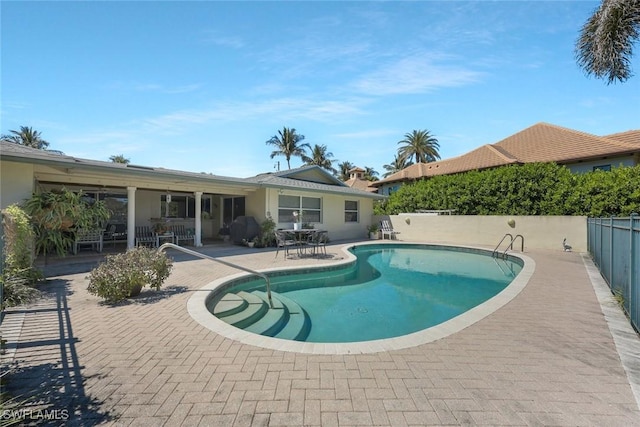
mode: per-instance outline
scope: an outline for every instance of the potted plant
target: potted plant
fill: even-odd
[[[369,236],[370,239],[375,240],[379,238],[379,228],[378,224],[372,224],[368,226],[367,229]]]
[[[125,253],[106,256],[104,261],[91,271],[88,277],[89,284],[87,289],[89,293],[99,296],[111,304],[139,294],[142,288],[146,286],[159,290],[162,284],[169,277],[172,267],[172,260],[164,253],[151,248],[141,246],[129,250]]]
[[[302,210],[298,211],[294,211],[293,214],[294,222],[293,226],[294,230],[299,230],[302,228],[302,224],[303,212]]]

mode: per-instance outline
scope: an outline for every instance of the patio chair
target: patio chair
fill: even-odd
[[[97,252],[101,253],[103,249],[103,230],[99,229],[78,229],[75,233],[75,237],[74,241],[73,250],[74,255],[77,254],[79,246],[84,245],[91,245],[92,249],[96,250]]]
[[[155,234],[151,230],[149,226],[135,226],[135,245],[138,246],[143,245],[156,246],[157,240]]]
[[[312,248],[312,253],[317,256],[320,252],[321,248],[326,256],[327,253],[326,250],[326,246],[328,242],[328,231],[320,230],[311,235],[308,243]]]
[[[299,242],[294,238],[296,237],[291,234],[281,230],[275,231],[276,241],[276,256],[277,258],[280,248],[283,248],[285,252],[285,260],[288,255],[289,249],[292,246],[299,247]]]
[[[399,232],[394,230],[389,220],[381,220],[380,224],[380,228],[382,239],[384,239],[386,234],[390,238],[388,239],[393,239],[393,235],[394,236],[401,233]]]
[[[188,232],[184,225],[169,225],[169,231],[173,232],[175,237],[175,241],[177,245],[180,245],[180,241],[190,241],[195,247],[195,235]]]

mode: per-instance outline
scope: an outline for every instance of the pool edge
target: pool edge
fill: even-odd
[[[509,256],[519,258],[523,263],[522,269],[516,278],[502,291],[486,301],[458,316],[433,327],[399,337],[351,343],[317,343],[293,341],[259,335],[236,328],[215,317],[207,310],[206,303],[212,292],[235,279],[247,276],[247,273],[239,273],[213,281],[202,287],[188,299],[187,308],[189,315],[198,323],[211,331],[230,339],[246,344],[274,350],[311,354],[363,354],[410,348],[429,343],[446,337],[463,330],[493,313],[516,297],[526,286],[535,270],[535,261],[526,255],[518,253],[509,253]],[[422,242],[378,241],[351,243],[340,246],[346,257],[334,263],[317,266],[280,267],[258,270],[262,272],[327,268],[355,262],[356,258],[348,249],[355,246],[389,244],[398,245],[427,245],[478,250],[484,252],[492,252],[484,248],[469,246]]]

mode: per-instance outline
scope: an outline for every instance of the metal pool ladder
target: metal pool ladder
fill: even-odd
[[[510,239],[509,244],[502,253],[501,256],[502,258],[506,258],[506,254],[509,249],[513,249],[514,242],[519,238],[521,239],[521,252],[524,252],[524,238],[521,234],[517,234],[514,238],[510,233],[506,233],[495,248],[492,253],[492,257],[496,257],[500,254],[498,249],[508,236]]]
[[[158,249],[159,253],[160,252],[168,248],[176,249],[176,250],[195,256],[199,258],[205,259],[247,272],[258,276],[264,279],[266,283],[266,291],[270,308],[274,308],[272,300],[271,291],[270,280],[268,276],[264,274],[254,270],[209,256],[171,243],[163,243]]]

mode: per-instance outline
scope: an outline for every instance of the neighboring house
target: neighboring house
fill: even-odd
[[[372,181],[364,179],[364,175],[366,172],[364,169],[357,167],[350,169],[349,172],[350,178],[346,181],[343,182],[349,187],[365,191],[377,193],[378,189],[372,186]]]
[[[292,228],[293,218],[292,211],[302,209],[304,213],[304,221],[329,231],[330,238],[351,239],[363,237],[373,214],[373,202],[383,196],[350,188],[318,166],[307,166],[282,172],[263,174],[249,178],[239,178],[77,158],[59,153],[31,148],[7,142],[0,142],[0,208],[27,200],[33,192],[65,187],[73,191],[81,190],[89,196],[105,201],[113,213],[110,222],[132,231],[136,225],[150,225],[157,221],[170,217],[172,223],[183,224],[194,231],[197,245],[201,245],[202,239],[215,237],[223,226],[239,216],[253,216],[259,224],[270,215],[280,228]],[[128,247],[134,246],[134,233],[128,232],[127,237]]]
[[[460,156],[435,162],[414,164],[380,181],[372,182],[372,186],[377,187],[379,193],[387,195],[395,191],[404,183],[439,175],[453,174],[475,170],[488,169],[506,165],[542,162],[553,162],[567,166],[573,172],[585,172],[597,169],[609,169],[620,166],[632,166],[640,164],[640,130],[632,130],[601,137],[545,123],[539,123],[494,144],[487,144]]]

